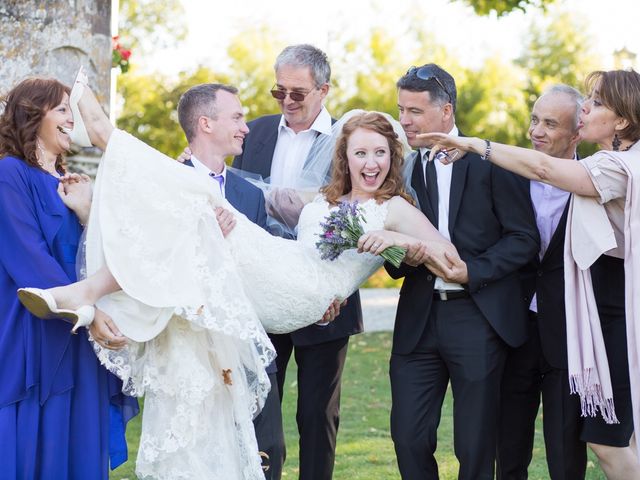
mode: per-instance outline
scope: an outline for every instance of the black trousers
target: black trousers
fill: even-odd
[[[535,313],[531,312],[530,319],[530,338],[523,346],[509,351],[502,383],[501,411],[499,427],[497,457],[497,480],[523,480],[528,478],[527,470],[532,458],[534,438],[535,422],[539,407],[541,394],[543,406],[543,427],[549,478],[553,480],[579,480],[585,477],[587,457],[586,444],[580,440],[581,424],[579,395],[570,395],[568,370],[551,367],[545,359],[541,346]]]
[[[339,415],[342,373],[347,353],[349,337],[309,346],[294,346],[289,335],[270,335],[277,353],[276,361],[277,365],[278,386],[282,399],[285,389],[286,368],[293,351],[298,368],[298,397],[296,417],[299,435],[300,480],[328,480],[332,478],[335,459],[336,438],[339,425]]]
[[[262,463],[266,480],[280,480],[281,478],[284,461],[286,457],[286,451],[282,421],[280,397],[276,373],[270,373],[269,377],[271,388],[261,412],[254,420],[254,425],[258,446],[262,456]]]
[[[409,355],[391,355],[390,372],[392,393],[391,431],[401,475],[404,480],[438,480],[438,468],[434,455],[437,444],[437,429],[440,421],[442,404],[450,381],[454,400],[454,452],[460,463],[459,480],[493,480],[501,379],[507,348],[470,298],[446,301],[434,301],[424,332],[416,349]]]

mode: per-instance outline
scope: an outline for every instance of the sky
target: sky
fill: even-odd
[[[401,20],[398,11],[409,13],[417,7],[427,14],[424,28],[458,57],[464,66],[478,67],[486,57],[497,54],[507,60],[513,59],[522,53],[524,35],[532,20],[542,17],[536,9],[530,9],[528,13],[514,12],[498,20],[495,16],[479,17],[463,1],[429,0],[282,0],[267,2],[263,0],[239,0],[223,2],[219,0],[182,0],[188,31],[187,39],[176,48],[158,50],[142,59],[137,60],[143,70],[160,72],[171,75],[184,70],[193,70],[198,63],[220,69],[227,65],[226,49],[232,37],[250,26],[264,24],[276,31],[285,44],[311,43],[326,51],[330,51],[335,32],[346,29],[356,37],[377,26],[383,26],[388,32],[401,31],[407,26]],[[612,52],[624,47],[638,54],[636,68],[640,68],[640,2],[634,0],[556,0],[557,7],[585,17],[594,47],[607,63],[602,68],[612,68]]]

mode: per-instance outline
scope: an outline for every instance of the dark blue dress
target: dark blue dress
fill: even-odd
[[[86,330],[81,328],[77,335],[70,335],[71,324],[61,320],[41,320],[31,315],[18,301],[15,290],[25,286],[44,288],[67,284],[76,280],[75,265],[81,227],[74,213],[65,207],[57,193],[58,179],[15,158],[7,157],[0,159],[0,478],[5,479],[108,479],[109,464],[113,469],[128,458],[124,432],[126,421],[137,413],[137,401],[120,393],[121,383],[100,365],[87,338]]]

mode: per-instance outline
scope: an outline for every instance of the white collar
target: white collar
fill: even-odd
[[[223,170],[219,173],[214,172],[208,167],[199,160],[192,153],[191,161],[195,169],[200,172],[207,175],[213,174],[214,175],[222,175],[226,182],[227,169],[225,164],[223,164]]]
[[[331,135],[332,120],[330,115],[326,108],[323,105],[319,113],[312,124],[309,129],[301,131],[300,133],[307,131],[315,131],[321,134]],[[278,129],[279,132],[282,128],[290,128],[286,123],[284,115],[281,116]]]

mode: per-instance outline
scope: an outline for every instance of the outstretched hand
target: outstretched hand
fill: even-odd
[[[450,135],[438,132],[416,134],[416,138],[423,140],[426,145],[430,145],[430,151],[429,160],[431,161],[435,159],[440,160],[444,165],[451,163],[463,157],[464,153],[471,150],[471,146],[469,141],[469,137],[463,137]]]

